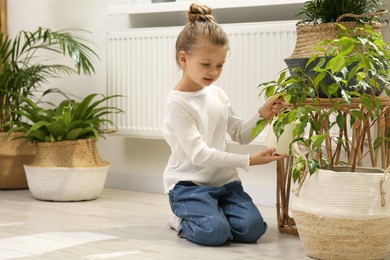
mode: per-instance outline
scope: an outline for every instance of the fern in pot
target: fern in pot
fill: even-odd
[[[27,120],[10,122],[16,126],[9,130],[10,134],[15,131],[25,133],[18,139],[24,139],[36,145],[37,151],[32,162],[24,166],[26,171],[29,188],[34,197],[40,200],[61,201],[74,201],[89,200],[97,198],[103,188],[110,163],[101,159],[96,146],[96,140],[102,136],[102,127],[114,124],[106,116],[110,114],[123,112],[118,108],[105,105],[106,101],[118,97],[117,95],[107,96],[96,94],[90,94],[80,101],[67,98],[53,108],[46,108],[30,99],[23,97],[24,105],[14,112]]]
[[[27,183],[22,164],[30,162],[35,152],[34,147],[16,140],[10,141],[13,137],[22,134],[14,131],[10,139],[6,132],[15,126],[10,122],[16,122],[21,119],[20,115],[16,112],[24,103],[23,97],[33,98],[35,93],[51,78],[55,78],[61,75],[82,74],[89,75],[94,73],[93,59],[98,57],[94,50],[89,46],[89,41],[82,36],[87,32],[80,30],[67,31],[65,30],[56,31],[49,29],[39,28],[35,31],[19,31],[13,39],[0,32],[0,154],[0,163],[2,167],[0,171],[0,189],[14,189],[27,188]],[[66,57],[72,60],[74,66],[58,62],[59,57]]]
[[[290,153],[294,162],[288,166],[295,182],[295,196],[293,202],[293,216],[306,253],[312,257],[322,259],[381,259],[387,257],[390,247],[390,142],[390,96],[389,83],[390,49],[379,32],[369,25],[348,29],[339,23],[340,33],[335,39],[317,43],[317,49],[323,56],[312,55],[305,66],[307,67],[319,57],[319,61],[308,74],[304,68],[295,68],[294,73],[289,74],[287,69],[281,73],[278,80],[261,84],[263,94],[267,97],[282,95],[288,106],[287,111],[279,115],[272,127],[278,137],[282,134],[286,125],[296,123],[294,130],[294,139],[290,144]],[[318,96],[318,91],[324,88],[328,89],[324,98]],[[334,81],[331,85],[323,81],[324,76],[330,76]],[[265,125],[260,121],[254,132],[262,131]],[[387,84],[381,95],[376,95],[382,84]],[[342,88],[341,96],[337,95],[338,88]]]

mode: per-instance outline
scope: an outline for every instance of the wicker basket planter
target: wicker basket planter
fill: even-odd
[[[96,199],[101,193],[103,189],[110,164],[107,162],[106,164],[98,167],[47,167],[25,166],[26,173],[30,192],[37,200],[54,201],[83,201]]]
[[[13,140],[11,139],[18,135],[17,133],[12,133],[9,137],[7,133],[1,132],[0,135],[0,189],[24,189],[28,188],[26,176],[23,167],[24,164],[27,164],[32,162],[34,155],[36,151],[35,145],[25,141],[26,140]]]
[[[298,22],[296,26],[296,44],[293,52],[290,57],[289,57],[284,60],[291,74],[294,74],[293,69],[298,67],[303,69],[311,57],[315,55],[319,56],[305,69],[305,73],[309,75],[315,74],[312,70],[319,62],[324,53],[319,51],[314,48],[316,44],[323,41],[336,39],[340,31],[338,23],[347,28],[354,28],[364,26],[360,23],[356,22],[340,22],[336,23],[334,22],[317,24],[313,25],[305,23]],[[382,27],[380,23],[374,23],[372,24],[374,32],[380,32]],[[336,82],[328,75],[322,80],[329,85]],[[319,90],[319,97],[326,98],[327,96]],[[354,85],[353,80],[349,80],[348,87]],[[379,95],[385,87],[383,83],[382,89],[375,94]],[[341,88],[336,95],[341,96]],[[327,44],[321,47],[327,49]]]
[[[319,259],[384,259],[388,253],[390,246],[390,180],[389,173],[379,172],[374,172],[362,169],[357,172],[348,172],[345,167],[338,172],[321,170],[305,180],[299,194],[294,198],[292,211],[306,254],[311,257]]]
[[[45,142],[37,143],[37,153],[32,163],[24,166],[30,191],[35,198],[40,200],[57,201],[80,201],[96,199],[99,196],[103,189],[110,164],[106,161],[102,160],[97,150],[95,139],[79,139],[81,140],[57,142]]]

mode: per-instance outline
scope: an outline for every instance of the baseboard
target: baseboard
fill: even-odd
[[[163,178],[158,176],[146,176],[141,174],[125,172],[114,171],[110,171],[107,178],[105,185],[106,187],[137,191],[143,192],[164,193],[163,182]]]
[[[160,193],[164,193],[163,186],[163,178],[159,176],[146,176],[141,174],[125,172],[110,171],[107,177],[106,183],[106,187],[114,188],[137,191],[145,192]],[[268,206],[276,206],[276,188],[262,187],[249,184],[245,182],[243,184],[246,191],[252,198],[255,203],[259,205]]]

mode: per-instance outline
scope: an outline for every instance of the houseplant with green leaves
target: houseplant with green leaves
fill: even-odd
[[[304,68],[309,58],[316,54],[321,56],[324,53],[313,48],[318,42],[335,39],[340,31],[337,24],[341,24],[345,27],[350,28],[361,27],[365,24],[369,24],[373,26],[373,30],[380,32],[381,28],[380,17],[387,11],[382,9],[384,1],[380,0],[311,0],[304,3],[297,16],[304,18],[298,22],[296,26],[296,32],[297,36],[296,43],[293,53],[285,61],[291,72],[293,68],[298,67]],[[319,92],[320,97],[326,97],[326,94]],[[313,67],[318,60],[317,58],[311,65]]]
[[[0,174],[0,189],[14,189],[27,188],[27,183],[23,169],[23,163],[30,162],[35,152],[33,147],[17,140],[11,141],[6,132],[14,126],[9,122],[16,122],[20,120],[20,115],[16,112],[20,106],[24,103],[23,97],[33,98],[51,78],[56,78],[62,75],[81,74],[90,75],[94,72],[93,59],[99,57],[92,48],[89,41],[82,36],[88,32],[81,30],[62,30],[56,31],[41,27],[34,31],[20,31],[13,39],[0,32],[0,126],[0,160],[2,167]],[[66,57],[72,60],[74,66],[59,62],[61,57]],[[21,133],[14,132],[12,137]]]
[[[316,50],[322,54],[312,54],[303,68],[297,66],[290,74],[288,68],[280,73],[278,80],[260,84],[261,94],[267,97],[283,96],[286,103],[286,111],[278,115],[272,127],[276,136],[280,136],[288,124],[296,124],[293,133],[294,139],[290,144],[290,154],[293,158],[293,163],[289,167],[293,179],[297,184],[295,188],[296,195],[293,202],[293,213],[306,253],[314,258],[345,259],[375,259],[384,258],[388,253],[390,242],[390,182],[388,177],[390,170],[390,97],[389,83],[390,51],[388,44],[382,39],[382,35],[369,24],[363,26],[350,28],[337,24],[341,31],[335,39],[323,41],[316,45]],[[254,130],[254,134],[263,130],[268,122],[260,120]],[[331,77],[332,83],[322,80],[326,77]],[[325,97],[319,97],[318,91],[324,92]]]
[[[303,18],[302,22],[312,24],[318,24],[325,23],[336,22],[339,17],[346,14],[363,15],[369,13],[373,13],[380,9],[384,4],[383,0],[311,0],[305,2],[303,6],[300,10],[296,15]],[[365,17],[361,18],[351,17],[346,17],[344,21],[359,21],[360,18],[363,22],[368,22],[368,19]]]
[[[39,27],[35,32],[21,31],[12,39],[0,33],[0,124],[10,121],[19,121],[20,115],[11,111],[11,106],[16,107],[24,102],[20,97],[30,97],[46,83],[51,78],[55,78],[61,75],[81,74],[90,75],[94,72],[93,59],[98,57],[95,51],[88,45],[89,41],[82,36],[87,31],[80,30],[68,31],[64,30],[56,31]],[[58,59],[62,56],[68,57],[73,61],[74,67],[64,64],[58,63]],[[0,130],[6,131],[13,126],[8,124]],[[11,93],[17,93],[20,95],[14,95]]]
[[[79,101],[67,98],[53,108],[38,104],[26,97],[20,97],[25,103],[14,112],[27,120],[19,120],[9,123],[15,125],[9,132],[21,132],[25,134],[15,138],[23,139],[35,143],[37,147],[37,151],[32,162],[24,165],[26,172],[29,188],[34,197],[41,200],[60,201],[78,201],[95,199],[102,191],[110,163],[101,159],[96,146],[96,140],[106,132],[102,127],[114,126],[113,122],[107,118],[108,115],[123,112],[120,108],[106,105],[107,101],[121,96],[116,95],[108,96],[96,94],[91,94]]]
[[[110,114],[124,112],[120,109],[115,107],[103,105],[109,100],[120,97],[120,95],[105,96],[101,94],[94,93],[87,96],[80,101],[74,99],[66,98],[58,105],[53,108],[43,106],[29,98],[21,97],[24,103],[13,112],[26,120],[10,121],[4,125],[11,124],[15,126],[8,133],[17,132],[21,132],[25,134],[15,139],[25,139],[35,143],[44,142],[58,142],[70,140],[85,139],[93,138],[98,139],[102,131],[102,126],[113,125],[115,124],[105,117]],[[46,91],[44,96],[52,91]]]

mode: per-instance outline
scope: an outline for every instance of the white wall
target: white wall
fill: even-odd
[[[152,17],[136,17],[132,19],[127,15],[108,16],[109,4],[115,0],[68,0],[64,1],[54,0],[8,0],[8,30],[11,37],[20,30],[34,30],[39,26],[55,29],[74,28],[82,28],[92,32],[88,36],[96,46],[95,50],[101,58],[95,62],[96,74],[91,77],[79,76],[72,76],[50,81],[50,87],[59,87],[82,96],[92,92],[105,93],[107,82],[106,73],[107,69],[106,62],[106,31],[127,28],[131,26],[144,27],[141,25],[160,24]],[[112,163],[109,176],[107,180],[107,186],[128,189],[156,192],[162,192],[163,188],[162,181],[162,175],[170,150],[163,139],[138,139],[125,136],[112,135],[99,142],[99,148],[103,158]],[[248,173],[240,172],[245,187],[257,203],[265,205],[275,205],[276,174],[275,163],[264,166],[254,166]],[[255,145],[241,146],[232,144],[229,148],[232,152],[243,153],[252,152],[265,147]],[[243,12],[240,17],[234,16],[234,20],[247,19],[244,21],[260,21],[261,17]],[[178,17],[168,21],[174,24],[183,21],[182,17]],[[231,10],[226,17],[232,17]],[[276,13],[268,17],[278,17]],[[388,37],[388,27],[384,33]],[[292,11],[289,20],[296,12]],[[386,0],[387,6],[390,1]],[[225,16],[222,12],[221,17]]]

